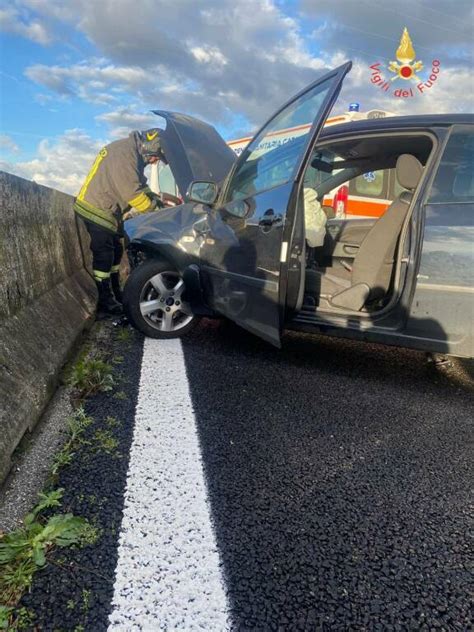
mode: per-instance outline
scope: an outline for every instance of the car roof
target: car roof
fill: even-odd
[[[474,125],[474,114],[439,114],[435,115],[392,116],[374,119],[367,119],[348,122],[324,128],[319,138],[325,138],[342,133],[353,133],[369,131],[380,131],[389,130],[395,128],[399,129],[404,128],[427,128],[465,124]]]

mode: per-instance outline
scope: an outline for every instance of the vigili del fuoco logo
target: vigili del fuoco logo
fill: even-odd
[[[371,72],[371,82],[377,87],[383,91],[389,93],[398,98],[411,98],[418,94],[424,94],[428,92],[436,82],[440,72],[440,60],[434,59],[431,63],[431,71],[428,78],[421,77],[419,73],[423,72],[424,66],[422,61],[416,59],[416,54],[407,28],[405,27],[401,37],[399,46],[396,51],[396,57],[398,61],[389,61],[388,70],[395,75],[389,78],[383,75],[384,66],[379,61],[370,66]],[[400,87],[398,80],[402,80],[408,82],[412,82],[408,86]],[[397,83],[394,87],[395,80]]]

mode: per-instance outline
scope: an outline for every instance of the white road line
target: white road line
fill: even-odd
[[[182,348],[179,340],[161,341],[146,339],[144,349],[132,447],[126,487],[124,512],[119,542],[119,552],[114,589],[113,610],[109,617],[109,630],[129,632],[167,630],[222,632],[230,628],[228,609],[218,552],[211,522],[195,418],[189,391]]]

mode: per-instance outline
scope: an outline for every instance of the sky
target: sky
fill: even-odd
[[[152,127],[156,122],[152,108],[185,112],[212,123],[227,141],[250,133],[269,119],[273,111],[306,85],[347,60],[353,60],[353,69],[346,79],[332,114],[346,111],[350,102],[359,102],[362,111],[377,108],[400,114],[457,112],[474,112],[473,48],[474,34],[474,2],[468,0],[271,0],[0,0],[0,169],[73,194],[77,192],[98,150],[106,143],[125,136],[132,130]],[[428,81],[433,59],[440,62],[436,82],[421,95],[415,83],[396,79],[386,66],[394,59],[405,26],[411,37],[417,60],[424,62],[419,81]],[[387,94],[371,82],[371,65],[378,63],[391,87]],[[414,88],[414,97],[402,98],[393,96],[395,88]]]

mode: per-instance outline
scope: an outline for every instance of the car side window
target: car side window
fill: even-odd
[[[246,148],[240,161],[230,180],[226,194],[226,203],[238,199],[244,198],[285,183],[289,181],[297,165],[305,145],[314,120],[323,104],[334,78],[330,78],[302,95],[290,104],[272,119]],[[288,127],[293,129],[293,135],[287,134]]]
[[[164,164],[160,162],[158,169],[158,176],[159,186],[160,192],[170,194],[176,196],[177,194],[177,189],[174,177],[169,166]]]
[[[429,203],[458,203],[474,201],[474,126],[463,125],[454,126],[445,149],[431,188]]]
[[[354,190],[349,192],[360,196],[380,198],[383,197],[384,181],[384,172],[382,169],[377,171],[369,171],[355,178],[352,182]]]

